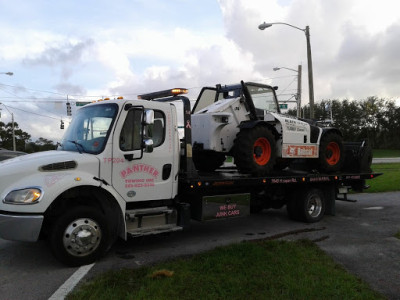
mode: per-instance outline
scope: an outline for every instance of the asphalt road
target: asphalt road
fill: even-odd
[[[195,254],[215,247],[245,240],[258,239],[285,233],[283,238],[288,240],[303,238],[319,240],[318,245],[347,269],[369,283],[371,287],[384,294],[390,299],[400,299],[400,240],[393,236],[400,230],[400,192],[376,194],[357,194],[348,198],[360,200],[356,203],[336,201],[336,216],[325,216],[321,222],[314,224],[297,223],[288,219],[285,209],[275,210],[266,210],[261,213],[249,217],[224,221],[215,221],[202,224],[193,221],[191,231],[131,240],[127,242],[119,241],[102,260],[96,263],[85,278],[90,278],[107,270],[125,268],[136,268],[140,266],[179,256]],[[52,257],[45,243],[23,243],[0,240],[0,299],[48,299],[78,268],[65,268]],[[310,229],[315,231],[298,233]]]

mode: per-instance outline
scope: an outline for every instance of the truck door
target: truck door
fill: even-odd
[[[172,198],[176,188],[176,181],[175,177],[178,152],[176,142],[176,132],[174,124],[176,120],[175,112],[169,104],[163,104],[146,101],[142,101],[146,106],[126,106],[115,129],[113,141],[112,183],[114,187],[123,198],[127,201],[138,201],[168,199]],[[143,115],[146,109],[150,109],[154,111],[154,124],[150,126],[143,125]],[[143,148],[143,143],[145,136],[152,136],[153,146],[153,152],[146,152]]]

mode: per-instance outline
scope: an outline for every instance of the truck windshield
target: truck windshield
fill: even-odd
[[[275,96],[273,89],[268,87],[262,87],[249,84],[246,84],[247,87],[249,92],[250,93],[253,100],[254,105],[256,109],[266,110],[272,112],[278,112],[277,102]]]
[[[96,154],[101,153],[104,149],[114,121],[118,111],[118,105],[114,104],[101,104],[103,105],[87,106],[79,109],[68,128],[62,140],[59,150],[72,151]]]

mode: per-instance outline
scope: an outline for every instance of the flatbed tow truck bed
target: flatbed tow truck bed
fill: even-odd
[[[180,176],[180,184],[188,188],[205,189],[220,188],[226,186],[235,186],[239,187],[254,186],[266,186],[280,184],[304,184],[313,183],[332,182],[348,186],[354,186],[362,181],[382,175],[382,173],[366,172],[362,173],[344,172],[339,172],[330,174],[316,173],[311,173],[306,171],[292,170],[285,170],[271,174],[267,176],[256,177],[249,174],[241,174],[234,168],[220,168],[219,170],[212,172],[200,172],[196,175],[192,176]]]
[[[331,174],[326,174],[304,171],[286,169],[266,176],[256,177],[249,174],[241,174],[234,168],[228,167],[212,172],[200,172],[180,177],[179,187],[182,201],[190,204],[192,218],[201,221],[229,217],[230,210],[223,207],[235,208],[237,216],[259,211],[264,208],[280,208],[287,204],[289,215],[292,219],[313,222],[319,221],[323,214],[335,215],[335,200],[347,201],[347,194],[349,190],[360,191],[367,189],[366,180],[374,178],[382,174],[371,172],[339,172]],[[319,213],[317,218],[305,218],[308,214],[301,214],[302,211],[312,210],[314,206],[320,206],[323,213]],[[315,203],[314,198],[322,198]]]

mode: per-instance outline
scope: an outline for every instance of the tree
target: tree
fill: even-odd
[[[13,148],[13,134],[12,123],[10,122],[6,124],[4,122],[0,122],[0,143],[1,147],[7,149],[12,150]],[[31,136],[26,132],[25,132],[19,128],[18,123],[14,122],[14,131],[16,146],[16,150],[19,151],[25,151],[25,146],[28,141],[29,141]]]
[[[26,146],[26,152],[30,153],[43,151],[54,150],[56,149],[56,146],[53,141],[47,139],[42,137],[41,137],[34,142],[29,142]]]
[[[315,120],[325,120],[330,118],[330,110],[332,108],[333,126],[341,130],[345,141],[361,141],[367,139],[373,148],[400,149],[400,107],[397,107],[393,101],[377,98],[379,97],[368,97],[367,99],[356,101],[351,101],[346,99],[341,101],[337,100],[324,100],[314,105]],[[306,106],[302,109],[305,116],[309,116],[309,106]],[[289,110],[288,114],[295,116],[297,110]]]

